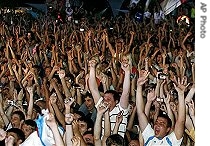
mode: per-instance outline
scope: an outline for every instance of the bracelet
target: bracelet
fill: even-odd
[[[65,125],[72,125],[72,123],[66,123],[65,121]]]

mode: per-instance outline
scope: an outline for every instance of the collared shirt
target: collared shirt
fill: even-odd
[[[118,114],[120,111],[124,111],[123,114],[123,119],[120,125],[118,130],[118,134],[122,136],[123,138],[125,134],[128,121],[129,109],[127,108],[128,109],[123,109],[120,105],[120,103],[116,104],[116,105],[113,110],[109,112],[111,127],[111,135],[112,133],[113,132],[116,121],[116,118]],[[102,135],[104,135],[104,118],[102,118]],[[95,106],[97,107],[99,104],[103,99],[103,97],[101,97],[98,102]]]
[[[170,133],[170,134],[165,136],[164,138],[160,139],[154,136],[154,134],[155,136],[154,131],[149,123],[148,124],[145,129],[142,133],[143,138],[145,143],[144,146],[180,146],[183,138],[182,138],[179,140],[177,140],[177,139],[174,132]]]

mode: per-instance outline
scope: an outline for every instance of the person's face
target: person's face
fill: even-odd
[[[25,139],[26,138],[34,131],[32,127],[30,126],[31,125],[23,124],[22,129],[25,135]]]
[[[65,77],[65,80],[68,88],[72,87],[71,86],[71,81],[70,77]]]
[[[85,131],[86,133],[87,129],[87,123],[83,121],[78,121],[79,129],[79,130],[82,136],[84,133]]]
[[[129,62],[129,58],[127,56],[123,56],[122,60],[122,64],[123,63],[127,64]]]
[[[15,128],[19,128],[21,123],[21,121],[19,115],[15,114],[13,114],[11,118],[11,123],[14,129]]]
[[[131,140],[128,146],[140,146],[139,141],[137,140]]]
[[[85,142],[86,143],[90,143],[94,144],[94,142],[93,135],[91,134],[86,134],[82,136],[84,137],[83,138]]]
[[[85,100],[85,104],[88,110],[88,111],[92,111],[94,107],[94,102],[92,98],[88,97],[86,97]]]
[[[154,124],[154,128],[155,136],[159,138],[164,138],[162,137],[166,136],[170,129],[170,127],[167,127],[167,123],[168,124],[166,119],[162,117],[158,117]]]
[[[104,102],[108,103],[109,105],[110,103],[110,109],[109,107],[110,111],[115,107],[116,103],[116,101],[114,99],[113,94],[109,93],[105,93],[107,94],[104,94]]]
[[[34,108],[32,111],[32,115],[31,119],[35,120],[37,118],[38,114]]]
[[[158,63],[162,63],[162,56],[160,55],[157,56],[157,61]]]
[[[49,67],[45,69],[45,72],[46,76],[49,76],[51,72],[51,67],[50,69]]]
[[[16,133],[12,132],[7,132],[6,139],[5,137],[5,142],[9,141],[9,137],[11,136],[14,137],[14,145],[16,145],[18,140],[18,137]]]
[[[43,101],[37,101],[36,104],[37,105],[42,109],[45,109],[46,107],[46,103]]]

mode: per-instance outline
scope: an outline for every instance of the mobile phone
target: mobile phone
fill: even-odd
[[[163,98],[157,98],[155,99],[159,102],[164,102]]]
[[[80,31],[83,32],[84,30],[84,28],[80,28]]]

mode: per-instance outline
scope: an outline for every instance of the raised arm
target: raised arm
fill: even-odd
[[[121,63],[121,67],[124,71],[125,73],[123,85],[123,90],[120,100],[120,104],[122,108],[127,109],[129,103],[128,100],[129,102],[130,88],[130,81],[131,83],[130,78],[130,65],[126,63]]]
[[[93,96],[95,104],[97,103],[100,97],[100,92],[99,94],[98,86],[96,80],[96,61],[94,60],[90,60],[89,64],[90,68],[90,72],[88,84],[89,84],[89,88]]]
[[[64,141],[63,143],[62,137],[58,129],[58,125],[53,114],[51,113],[49,113],[49,118],[46,119],[46,123],[50,128],[52,131],[55,142],[55,145],[58,146],[64,146]]]
[[[137,112],[139,124],[141,131],[145,131],[144,130],[146,127],[148,123],[148,120],[146,114],[145,116],[144,107],[144,102],[143,97],[142,88],[144,84],[147,80],[147,78],[149,74],[149,72],[144,70],[140,70],[139,77],[137,82],[137,86],[136,101]]]
[[[95,145],[100,146],[102,146],[101,133],[102,122],[102,118],[104,114],[107,110],[109,107],[107,106],[102,102],[97,106],[97,111],[96,120],[94,126],[94,139]],[[104,136],[103,137],[104,139]]]
[[[178,116],[176,121],[174,130],[177,140],[181,139],[183,137],[185,125],[186,115],[185,101],[184,96],[185,89],[187,88],[187,79],[188,78],[184,77],[183,78],[181,81],[178,77],[178,81],[177,86],[175,83],[174,86],[175,88],[178,93],[178,104],[179,102],[178,111]]]

